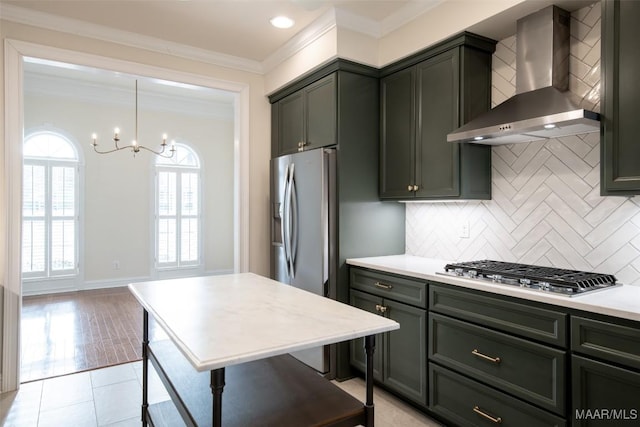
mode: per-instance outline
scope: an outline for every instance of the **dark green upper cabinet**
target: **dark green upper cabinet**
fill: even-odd
[[[604,0],[602,4],[602,67],[604,87],[601,99],[603,108],[601,150],[601,195],[633,195],[640,194],[640,140],[640,122],[637,118],[637,114],[640,109],[640,46],[640,25],[640,2],[632,1]]]
[[[459,89],[459,51],[455,49],[427,60],[417,65],[417,91],[418,95],[416,161],[415,182],[418,186],[415,197],[454,197],[460,195],[459,174],[459,144],[449,143],[446,139],[447,134],[460,124],[458,109]]]
[[[436,46],[383,69],[381,83],[381,148],[380,171],[380,197],[384,199],[491,199],[491,150],[489,146],[471,144],[449,143],[446,139],[447,134],[490,108],[491,78],[491,59],[495,46],[495,41],[468,33],[464,33]]]
[[[285,97],[272,105],[272,117],[276,118],[274,136],[278,142],[276,155],[290,154],[299,151],[317,148],[336,144],[337,134],[337,111],[336,78],[335,74],[331,74]]]
[[[415,68],[410,68],[393,74],[381,80],[382,117],[381,124],[381,163],[380,192],[383,197],[406,197],[408,190],[408,186],[412,183],[415,172],[415,116],[413,112],[415,93]]]

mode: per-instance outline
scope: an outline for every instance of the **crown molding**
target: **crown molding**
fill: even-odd
[[[300,51],[336,27],[336,12],[334,8],[331,8],[308,26],[294,36],[272,54],[267,57],[262,63],[262,67],[263,73],[267,73],[271,71],[280,64]]]
[[[384,19],[380,25],[380,34],[379,38],[383,37],[403,26],[430,10],[446,1],[447,0],[422,0],[424,1],[413,2],[409,2],[404,6]]]
[[[262,66],[259,62],[243,58],[197,48],[190,46],[171,42],[152,37],[73,19],[61,17],[46,13],[25,9],[17,6],[0,3],[0,17],[4,20],[60,32],[72,34],[127,46],[199,61],[210,64],[259,74],[263,74]]]
[[[343,28],[369,36],[378,39],[382,37],[381,26],[377,21],[353,13],[342,9],[336,9],[336,24],[339,28]]]
[[[406,24],[431,9],[445,1],[446,0],[425,0],[418,2],[410,2],[380,22],[361,16],[339,8],[332,8],[291,39],[275,52],[262,62],[263,73],[268,73],[280,64],[300,51],[333,28],[343,28],[369,36],[378,40]]]

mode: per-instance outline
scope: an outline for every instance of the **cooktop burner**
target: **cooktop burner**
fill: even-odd
[[[569,296],[579,295],[591,291],[608,288],[617,285],[615,276],[611,275],[531,265],[488,260],[452,263],[446,265],[444,274],[472,279],[489,280],[494,283],[499,283],[548,292]]]

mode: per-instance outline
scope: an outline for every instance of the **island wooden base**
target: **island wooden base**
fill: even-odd
[[[290,355],[282,355],[270,358],[224,368],[225,378],[221,421],[224,427],[275,426],[280,427],[369,425],[366,412],[372,412],[373,408],[366,410],[364,404],[348,394]],[[148,356],[174,401],[149,406],[143,417],[152,426],[174,426],[178,420],[188,425],[209,426],[214,424],[213,398],[211,388],[212,372],[197,373],[170,341],[151,342],[147,349]]]

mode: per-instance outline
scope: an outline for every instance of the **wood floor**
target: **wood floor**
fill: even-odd
[[[94,290],[36,296],[27,296],[23,298],[21,326],[21,383],[139,360],[141,356],[142,328],[142,308],[126,287]]]

